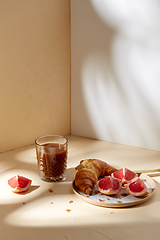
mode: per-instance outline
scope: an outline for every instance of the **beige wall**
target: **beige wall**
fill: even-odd
[[[71,0],[71,24],[72,34],[71,38],[72,46],[72,53],[71,57],[72,61],[71,75],[72,81],[71,110],[71,134],[112,142],[156,150],[160,151],[160,49],[160,1],[136,1],[132,0],[128,1],[120,0],[81,0]]]
[[[0,152],[9,150],[32,144],[38,136],[46,134],[61,134],[63,135],[70,134],[70,11],[69,0],[24,0],[20,1],[16,0],[1,0],[0,3]]]

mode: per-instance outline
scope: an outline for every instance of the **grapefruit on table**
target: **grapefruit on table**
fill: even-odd
[[[114,177],[121,180],[122,182],[122,184],[128,183],[129,182],[136,177],[137,177],[137,174],[134,172],[126,168],[122,168],[117,171],[113,173],[112,172],[112,177]]]
[[[107,195],[112,195],[116,194],[120,192],[122,187],[122,181],[118,179],[111,176],[108,176],[102,179],[97,182],[97,189],[100,190],[98,191]]]
[[[8,180],[7,183],[10,190],[15,193],[22,192],[23,192],[29,189],[30,185],[31,187],[32,180],[31,180],[27,178],[22,176],[17,175],[13,177]]]
[[[128,183],[124,185],[127,192],[132,195],[137,197],[141,197],[146,195],[149,194],[149,191],[147,187],[143,181],[138,177],[137,177],[133,179]]]

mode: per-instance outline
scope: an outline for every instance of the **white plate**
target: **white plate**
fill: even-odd
[[[103,207],[117,207],[115,208],[134,206],[140,204],[150,199],[150,197],[154,194],[155,190],[155,181],[145,174],[141,174],[140,178],[143,180],[147,187],[150,193],[143,197],[135,197],[127,193],[124,187],[122,187],[122,189],[119,193],[115,195],[109,196],[103,194],[98,191],[96,185],[93,189],[93,193],[90,195],[85,194],[78,190],[76,186],[75,187],[75,183],[73,180],[73,191],[86,202],[91,204]]]

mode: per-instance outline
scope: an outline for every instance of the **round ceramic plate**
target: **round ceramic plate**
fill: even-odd
[[[116,195],[108,196],[99,192],[96,186],[93,189],[93,193],[90,195],[85,194],[78,190],[73,180],[73,191],[86,202],[91,204],[103,207],[125,207],[134,206],[142,203],[150,199],[150,197],[154,194],[155,190],[155,181],[145,174],[141,174],[140,178],[143,180],[147,187],[150,193],[143,197],[135,197],[127,193],[124,187],[122,187],[121,191],[117,194]]]

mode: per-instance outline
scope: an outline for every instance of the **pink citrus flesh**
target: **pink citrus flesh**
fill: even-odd
[[[123,185],[124,184],[125,184],[129,182],[136,177],[137,177],[137,174],[134,172],[126,168],[122,168],[117,171],[113,173],[112,174],[111,176],[121,180]]]
[[[100,192],[107,195],[112,195],[116,194],[120,192],[122,187],[122,181],[118,179],[111,176],[108,176],[102,179],[97,182],[97,188],[99,191]]]
[[[146,195],[149,194],[149,191],[147,187],[143,181],[138,177],[137,177],[133,179],[128,183],[124,185],[127,192],[132,195],[137,197],[141,197]]]
[[[32,180],[22,176],[17,175],[13,177],[8,180],[7,183],[10,190],[15,193],[23,192],[29,189],[30,185],[31,187]]]

